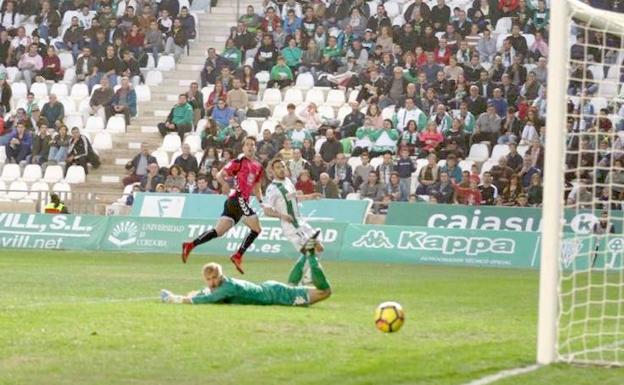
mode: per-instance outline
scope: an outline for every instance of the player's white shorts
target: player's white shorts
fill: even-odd
[[[297,251],[301,249],[310,238],[314,235],[315,231],[310,225],[305,222],[301,221],[298,223],[300,227],[294,228],[296,227],[289,223],[282,223],[282,227],[284,235],[293,245]]]

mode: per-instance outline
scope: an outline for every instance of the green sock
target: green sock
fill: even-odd
[[[294,265],[289,275],[288,282],[290,284],[294,286],[297,286],[301,280],[303,275],[303,271],[306,260],[306,258],[305,254],[302,254],[298,259]]]
[[[310,251],[308,258],[309,265],[311,270],[312,280],[315,287],[320,290],[326,290],[330,288],[330,285],[326,278],[325,274],[316,256],[314,251]]]

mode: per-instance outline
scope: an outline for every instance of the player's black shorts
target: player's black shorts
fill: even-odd
[[[230,197],[225,201],[223,210],[222,217],[227,217],[232,219],[234,223],[238,223],[243,216],[252,216],[256,214],[247,201],[239,194]]]

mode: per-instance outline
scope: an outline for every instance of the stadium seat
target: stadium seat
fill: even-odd
[[[348,104],[344,104],[338,111],[337,115],[337,119],[341,124],[347,115],[351,113],[351,108]]]
[[[346,199],[347,200],[359,200],[360,198],[360,193],[354,192],[356,193],[351,193],[347,194]]]
[[[393,105],[384,108],[381,113],[382,119],[392,119],[395,113],[395,106]]]
[[[602,109],[607,108],[608,104],[608,102],[606,98],[602,97],[594,97],[592,98],[591,98],[590,102],[594,108],[596,115]]]
[[[106,130],[111,133],[125,133],[126,131],[126,127],[125,118],[122,116],[117,115],[109,118],[109,119],[106,126]]]
[[[490,171],[493,166],[497,165],[498,162],[495,161],[490,159],[490,160],[485,161],[481,166],[480,176],[483,178],[483,174],[488,171]]]
[[[594,80],[599,81],[604,79],[604,73],[603,66],[601,65],[589,65],[587,69],[592,73],[593,79]],[[618,66],[614,66],[614,68],[616,67]]]
[[[282,101],[282,96],[280,90],[275,88],[267,88],[264,92],[262,99],[262,103],[264,103],[268,105],[276,105],[281,103]]]
[[[62,83],[56,83],[54,84],[53,84],[50,90],[50,94],[55,94],[58,98],[68,97],[68,88],[66,84]]]
[[[520,145],[519,147],[518,145],[517,151],[523,158],[529,148],[529,146],[527,145]]]
[[[179,150],[181,146],[181,142],[180,138],[178,134],[167,134],[163,139],[162,145],[161,146],[161,150],[168,152],[173,152]]]
[[[51,191],[56,193],[58,194],[60,199],[62,200],[66,200],[70,198],[71,196],[70,191],[71,193],[71,185],[65,182],[58,182],[53,185],[53,186]]]
[[[262,132],[266,129],[268,129],[272,134],[275,130],[276,125],[277,127],[278,122],[273,120],[268,119],[264,121],[261,128],[261,132]]]
[[[42,200],[46,198],[47,198],[47,193],[49,193],[49,186],[46,182],[42,181],[37,181],[30,186],[30,189],[29,198],[33,200],[41,199]]]
[[[69,68],[65,69],[63,78],[62,82],[68,85],[69,86],[73,85],[76,81],[76,72],[75,68]]]
[[[335,119],[335,113],[334,109],[330,106],[326,105],[322,105],[318,107],[318,112],[321,118],[321,120],[328,119]]]
[[[20,166],[18,164],[10,163],[9,164],[5,164],[3,168],[2,169],[2,173],[0,176],[0,180],[6,181],[7,182],[11,182],[16,180],[20,178],[21,174]]]
[[[6,193],[7,187],[5,182],[1,180],[0,181],[0,198],[1,198],[6,195]]]
[[[184,139],[184,143],[189,145],[191,149],[191,152],[195,152],[199,150],[201,150],[201,138],[199,134],[188,134]]]
[[[264,84],[268,83],[268,82],[270,79],[270,75],[268,71],[260,71],[262,72],[258,72],[255,76],[259,83]]]
[[[167,153],[165,151],[161,150],[155,150],[157,151],[153,151],[151,155],[155,157],[157,162],[160,167],[163,167],[169,164],[169,157]]]
[[[482,162],[486,161],[489,157],[489,150],[487,145],[482,143],[476,143],[471,146],[467,159],[472,160],[476,162]]]
[[[177,158],[181,155],[182,155],[182,151],[180,150],[178,150],[172,154],[169,165],[167,166],[171,167],[174,163]]]
[[[25,98],[27,97],[28,89],[27,91],[26,85],[25,83],[20,81],[21,82],[15,82],[11,85],[12,93],[12,97],[16,99]]]
[[[313,88],[307,91],[305,101],[307,103],[314,103],[318,106],[323,105],[325,102],[325,97],[322,89],[318,88]]]
[[[78,127],[81,131],[84,127],[83,119],[81,115],[67,115],[65,118],[64,122],[66,126],[70,129],[74,127]]]
[[[388,1],[384,3],[384,7],[386,11],[388,18],[392,19],[396,17],[400,14],[400,11],[399,4],[393,1]],[[373,13],[372,9],[371,11],[371,15]]]
[[[157,86],[162,83],[163,79],[162,73],[160,71],[156,70],[152,70],[147,73],[145,80],[145,84],[149,86]]]
[[[304,72],[306,73],[301,73],[297,76],[296,80],[295,85],[297,88],[304,89],[306,90],[314,87],[314,78],[312,74],[308,72]]]
[[[64,173],[63,168],[59,165],[50,165],[46,167],[44,175],[43,180],[48,183],[55,183],[63,179],[63,175]]]
[[[320,150],[322,145],[327,139],[324,137],[319,137],[316,141],[314,145],[314,148],[316,153],[320,153]]]
[[[7,194],[9,199],[15,201],[21,200],[27,197],[28,193],[28,187],[26,183],[22,181],[13,181],[10,185],[8,194]]]
[[[441,159],[437,162],[437,166],[441,168],[445,167],[447,163],[446,159]]]
[[[526,39],[527,47],[532,47],[532,46],[535,42],[535,35],[531,34],[522,34],[522,36]]]
[[[105,131],[101,131],[96,133],[92,144],[93,148],[97,150],[111,150],[113,147],[113,143],[112,138],[109,132]]]
[[[173,56],[165,55],[163,55],[159,57],[158,64],[156,67],[157,70],[162,71],[170,71],[175,70],[176,64],[175,65],[175,60]]]
[[[76,105],[73,99],[72,99],[67,96],[63,97],[59,97],[59,102],[63,104],[65,114],[71,114],[77,112],[76,107]]]
[[[502,17],[497,21],[495,31],[494,29],[494,34],[507,34],[511,31],[512,23],[512,18],[510,17]]]
[[[34,95],[35,99],[41,99],[48,96],[48,92],[47,83],[42,83],[36,82],[31,84],[30,90]]]
[[[357,97],[360,91],[356,89],[350,91],[349,96],[347,102],[349,103],[353,102],[357,102]]]
[[[598,94],[599,94],[606,98],[613,98],[617,96],[618,94],[618,90],[619,86],[618,82],[603,82],[599,84],[599,89]]]
[[[104,125],[104,120],[99,116],[89,116],[87,119],[84,129],[85,131],[90,132],[97,132],[103,130],[105,126]]]
[[[355,168],[363,163],[360,157],[357,157],[353,156],[349,158],[347,162],[350,167],[351,165],[352,170],[355,171]]]
[[[61,63],[61,68],[64,69],[70,68],[74,66],[74,57],[71,53],[67,52],[59,52],[58,56]]]
[[[204,118],[203,118],[198,121],[196,126],[195,129],[196,133],[198,131],[203,131],[205,127],[207,122],[208,122],[208,119]]]
[[[149,70],[151,70],[155,68],[155,64],[154,59],[152,55],[148,55],[148,58],[146,67],[143,67]]]
[[[461,160],[458,165],[462,171],[466,171],[470,172],[472,167],[475,163],[474,161],[470,160]]]
[[[68,168],[67,173],[65,177],[65,182],[69,184],[78,184],[86,182],[86,175],[83,166],[73,165]]]
[[[21,180],[28,183],[32,183],[42,178],[42,173],[41,168],[42,167],[37,164],[29,164],[24,168]]]
[[[287,108],[287,104],[285,103],[281,103],[273,107],[273,112],[271,117],[272,119],[277,121],[281,121],[282,118],[288,114]]]
[[[246,132],[248,136],[251,136],[258,137],[259,131],[257,122],[255,120],[247,119],[243,121],[242,120],[241,125],[242,129]]]
[[[140,85],[135,88],[135,90],[137,97],[137,102],[150,102],[151,100],[151,91],[148,85]]]
[[[16,67],[8,67],[6,68],[7,74],[7,81],[12,84],[15,80],[16,77],[19,72],[19,69]]]
[[[346,99],[345,96],[345,92],[340,90],[330,90],[327,96],[326,105],[333,107],[338,108],[345,104]]]
[[[510,152],[509,147],[508,145],[504,144],[498,144],[494,146],[490,159],[498,163],[498,159],[500,159],[500,157],[505,156]]]
[[[207,86],[202,88],[201,91],[203,97],[203,101],[206,102],[213,91],[214,89],[214,85],[209,85]]]
[[[302,104],[304,99],[303,94],[300,89],[296,88],[291,88],[286,91],[284,98],[284,103],[292,103],[296,105]]]
[[[101,86],[100,84],[95,84],[91,89],[90,96],[93,96],[94,92],[98,89],[102,87]]]
[[[6,150],[5,146],[0,146],[0,164],[1,164],[5,163],[6,159]]]
[[[383,162],[383,157],[381,156],[377,156],[379,157],[372,158],[370,161],[370,165],[375,169],[377,169]]]
[[[88,86],[84,83],[77,83],[72,86],[71,90],[70,97],[77,101],[81,101],[89,97]]]

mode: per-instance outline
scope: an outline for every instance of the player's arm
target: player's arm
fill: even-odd
[[[184,297],[183,303],[192,304],[210,304],[222,302],[224,300],[229,297],[229,290],[225,287],[218,287],[218,288],[208,293],[204,291],[200,292],[199,294],[192,297]]]
[[[273,185],[269,185],[266,192],[266,198],[262,206],[264,212],[267,217],[277,218],[290,223],[293,219],[288,214],[282,213],[275,209],[278,199],[280,199],[280,194],[278,193]]]
[[[225,195],[229,194],[230,187],[226,180],[225,181],[225,177],[229,176],[227,170],[223,169],[217,173],[216,178],[221,187],[222,191]]]
[[[254,192],[253,190],[254,195],[259,203],[262,204],[263,200],[262,187],[262,185],[260,181],[257,181],[254,186]]]
[[[263,206],[263,209],[266,216],[269,217],[277,218],[284,221],[288,222],[292,222],[294,220],[293,219],[290,215],[281,213],[273,208],[268,206]]]

